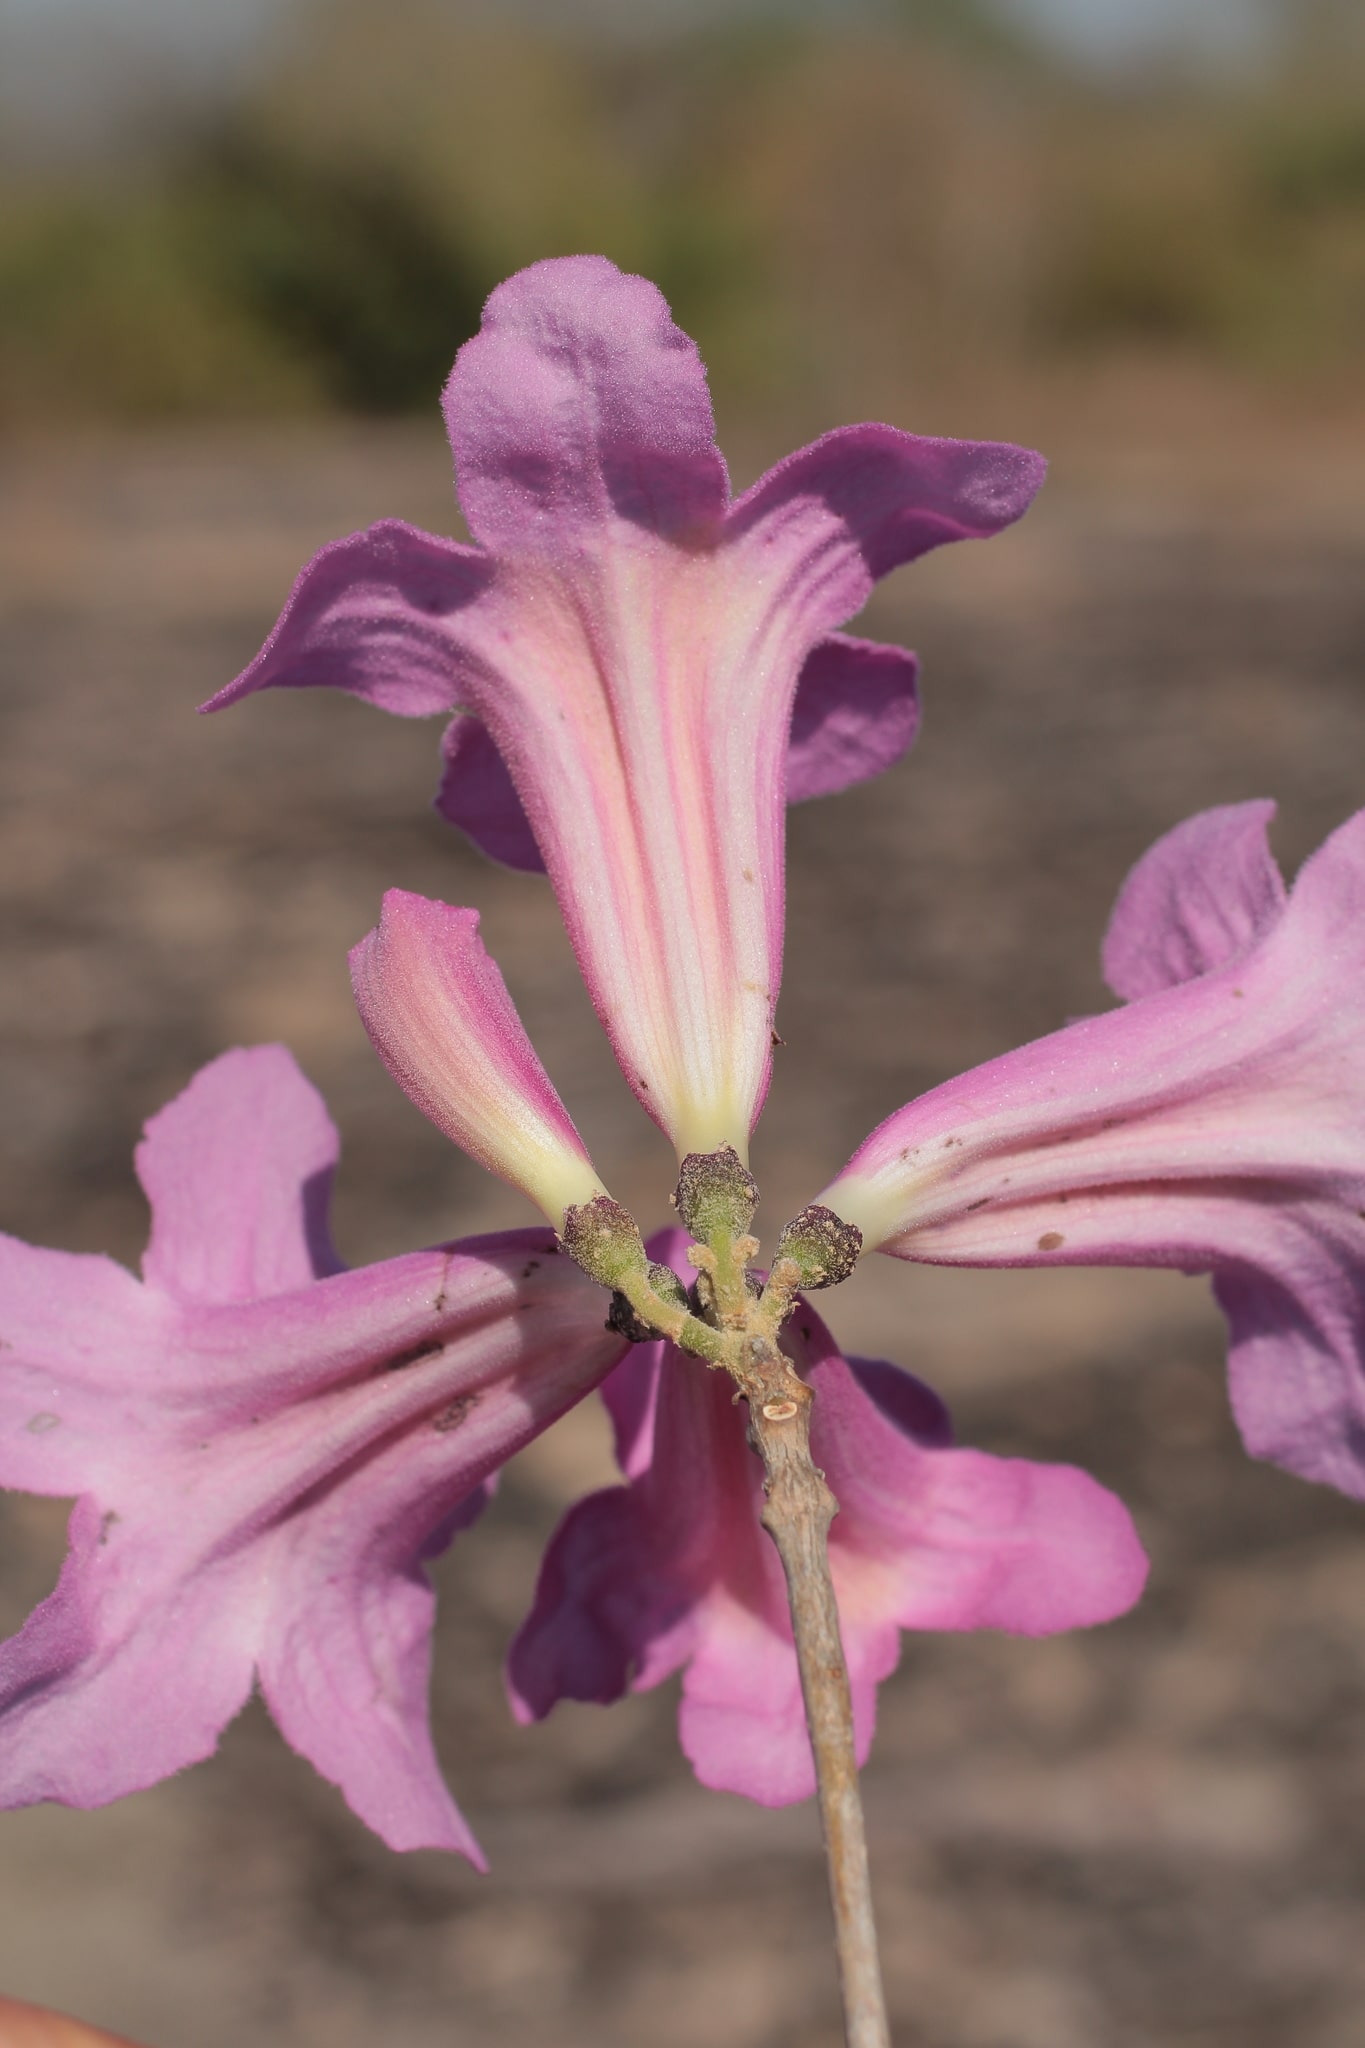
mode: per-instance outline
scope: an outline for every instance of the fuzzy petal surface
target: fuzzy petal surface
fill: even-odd
[[[1237,959],[1280,919],[1286,899],[1286,888],[1265,836],[1276,809],[1271,801],[1259,800],[1197,814],[1165,835],[1137,863],[1123,885],[1101,950],[1105,978],[1116,995],[1128,1001],[1176,985]]]
[[[353,985],[359,1012],[374,1046],[400,1086],[437,1127],[482,1164],[530,1195],[558,1228],[567,1206],[588,1201],[604,1192],[577,1132],[532,1047],[498,969],[480,940],[478,914],[395,889],[385,894],[381,923],[350,954]]]
[[[305,1286],[316,1277],[341,1270],[326,1227],[328,1208],[339,1149],[336,1131],[317,1092],[301,1085],[298,1069],[283,1046],[230,1051],[197,1074],[173,1105],[150,1119],[134,1156],[137,1172],[153,1213],[152,1231],[143,1262],[143,1278],[156,1290],[205,1302],[248,1301]]]
[[[786,795],[789,803],[834,794],[880,774],[895,764],[915,741],[919,720],[917,657],[903,650],[839,633],[819,641],[805,660],[794,699],[786,773]]]
[[[446,820],[464,832],[483,853],[498,863],[521,872],[544,873],[544,864],[531,825],[500,753],[481,720],[468,712],[459,714],[448,724],[442,739],[442,776],[433,805]]]
[[[636,1348],[603,1385],[628,1485],[595,1494],[569,1510],[546,1555],[533,1609],[510,1651],[508,1684],[521,1718],[540,1718],[562,1697],[606,1702],[684,1669],[680,1730],[684,1749],[703,1783],[778,1806],[810,1795],[814,1777],[780,1563],[760,1523],[762,1476],[726,1378],[660,1343]],[[821,1319],[801,1303],[785,1341],[815,1391],[811,1447],[841,1506],[829,1539],[861,1762],[872,1741],[878,1684],[896,1667],[901,1630],[991,1627],[1035,1635],[1109,1619],[1134,1604],[1147,1566],[1127,1511],[1081,1471],[953,1449],[946,1410],[929,1389],[888,1363],[842,1358]],[[686,1241],[674,1234],[650,1247],[654,1257],[679,1259]]]
[[[1177,829],[1139,864],[1121,896],[1105,958],[1120,985],[1145,991],[1121,1009],[1081,1021],[946,1084],[894,1114],[868,1139],[821,1199],[863,1230],[868,1244],[910,1259],[970,1265],[1138,1264],[1211,1272],[1231,1328],[1231,1399],[1248,1449],[1295,1472],[1365,1498],[1365,813],[1348,820],[1305,865],[1284,899],[1263,838],[1269,807],[1251,804],[1209,814]]]
[[[603,1329],[602,1297],[541,1229],[471,1240],[352,1272],[337,1271],[311,1187],[335,1159],[335,1139],[316,1094],[279,1047],[225,1055],[152,1122],[138,1160],[155,1212],[144,1283],[107,1261],[0,1242],[0,1292],[9,1349],[0,1383],[0,1483],[47,1493],[79,1493],[59,1585],[0,1651],[0,1803],[102,1804],[207,1756],[257,1678],[284,1733],[393,1847],[440,1846],[480,1856],[436,1768],[426,1711],[432,1598],[423,1563],[479,1511],[498,1465],[581,1396],[621,1357],[622,1343]]]
[[[214,706],[261,688],[329,682],[410,714],[443,705],[477,720],[448,739],[440,807],[498,857],[530,867],[530,841],[553,881],[585,979],[630,1086],[682,1153],[732,1143],[742,1155],[766,1089],[782,952],[784,799],[838,789],[894,761],[914,734],[911,658],[836,637],[879,575],[936,545],[995,532],[1022,512],[1042,478],[1040,458],[1006,446],[919,439],[879,425],[836,432],[790,458],[732,505],[699,356],[654,287],[595,256],[533,264],[492,294],[481,333],[462,348],[444,398],[462,505],[480,548],[464,550],[389,521],[328,550],[305,572],[268,646]]]
[[[661,538],[684,540],[724,516],[729,494],[727,473],[717,448],[705,370],[695,345],[674,323],[660,291],[643,278],[622,273],[602,256],[543,260],[502,283],[487,301],[480,333],[462,348],[442,398],[462,506],[474,537],[498,553],[560,556],[580,542],[594,547],[604,526],[617,521]]]

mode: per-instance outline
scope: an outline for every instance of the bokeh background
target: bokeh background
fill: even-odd
[[[459,5],[439,0],[0,0],[0,1228],[136,1262],[146,1225],[129,1160],[142,1120],[226,1044],[286,1038],[327,1095],[344,1135],[337,1232],[354,1262],[528,1216],[426,1127],[379,1070],[350,1011],[343,958],[393,884],[476,905],[534,1036],[612,1186],[648,1221],[663,1217],[671,1160],[620,1084],[580,991],[546,886],[484,864],[428,811],[438,730],[323,697],[264,699],[207,722],[193,708],[256,651],[301,560],[322,541],[388,513],[449,531],[457,520],[434,397],[491,284],[527,259],[590,247],[657,278],[708,356],[723,441],[740,484],[795,442],[854,417],[1044,447],[1052,479],[1016,532],[921,563],[878,594],[867,630],[920,647],[928,711],[917,753],[877,785],[794,813],[782,1062],[755,1154],[770,1226],[819,1187],[872,1122],[920,1087],[1103,1002],[1096,947],[1121,874],[1157,833],[1198,807],[1270,793],[1288,867],[1365,798],[1365,36],[1351,0],[885,0],[883,5]],[[900,1359],[943,1387],[967,1442],[1088,1465],[1131,1502],[1155,1561],[1148,1600],[1120,1625],[1058,1641],[914,1639],[889,1687],[867,1785],[897,2039],[935,2048],[1358,2048],[1365,1987],[1365,1529],[1359,1509],[1243,1459],[1226,1417],[1220,1328],[1202,1282],[1142,1274],[951,1275],[879,1262],[828,1302],[848,1346]],[[497,1671],[557,1514],[611,1471],[600,1416],[583,1408],[517,1462],[488,1518],[443,1565],[435,1692],[439,1744],[494,1870],[384,1851],[251,1709],[212,1764],[97,1816],[46,1809],[0,1818],[0,1985],[167,2047],[833,2048],[839,2038],[814,1819],[698,1790],[675,1749],[672,1692],[513,1729]],[[11,1495],[0,1509],[0,1622],[13,1627],[56,1575],[65,1511]]]

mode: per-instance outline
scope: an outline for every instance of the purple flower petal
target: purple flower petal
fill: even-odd
[[[883,773],[897,762],[915,741],[919,719],[916,657],[904,650],[834,633],[818,643],[806,658],[794,699],[787,767],[786,793],[789,803],[832,794]]]
[[[309,1258],[308,1180],[335,1157],[335,1141],[318,1100],[277,1047],[215,1062],[151,1127],[140,1160],[154,1207],[153,1254],[143,1286],[106,1260],[38,1251],[0,1239],[7,1367],[0,1377],[0,1481],[50,1493],[81,1490],[59,1587],[0,1652],[0,1805],[49,1798],[95,1806],[157,1780],[209,1753],[258,1676],[283,1730],[391,1845],[452,1847],[480,1859],[434,1763],[425,1711],[431,1604],[423,1563],[477,1512],[497,1467],[582,1395],[622,1356],[622,1342],[604,1329],[601,1294],[541,1230],[500,1234],[273,1291]],[[241,1296],[253,1260],[263,1292]]]
[[[150,1120],[136,1155],[137,1171],[155,1218],[142,1270],[151,1287],[202,1302],[246,1301],[288,1291],[340,1269],[325,1223],[339,1149],[338,1137],[320,1097],[281,1045],[229,1052],[200,1072],[178,1098]]]
[[[1155,844],[1135,866],[1121,889],[1101,952],[1106,979],[1116,995],[1131,1000],[1180,983],[1235,960],[1278,921],[1287,899],[1283,881],[1265,837],[1276,806],[1264,799],[1207,811],[1184,821]]]
[[[762,1476],[725,1377],[660,1343],[633,1351],[603,1385],[629,1484],[591,1496],[568,1512],[546,1554],[533,1609],[511,1648],[508,1686],[521,1719],[541,1718],[562,1697],[606,1702],[685,1668],[680,1724],[683,1746],[703,1782],[777,1805],[809,1795],[813,1773],[781,1569],[759,1521]],[[1081,1471],[951,1449],[946,1412],[932,1391],[884,1362],[843,1360],[823,1323],[802,1303],[784,1341],[815,1390],[811,1446],[841,1505],[829,1539],[861,1761],[872,1741],[877,1685],[896,1666],[901,1629],[997,1627],[1035,1635],[1107,1619],[1127,1609],[1140,1594],[1147,1566],[1128,1515],[1118,1501]],[[678,1259],[686,1242],[674,1233],[650,1246],[654,1256]]]
[[[1154,989],[1120,1010],[1083,1020],[946,1084],[894,1114],[865,1143],[821,1199],[862,1229],[867,1243],[906,1258],[967,1265],[1134,1264],[1213,1272],[1231,1326],[1233,1406],[1252,1453],[1365,1499],[1365,1224],[1365,811],[1348,822],[1305,864],[1282,910],[1265,862],[1262,807],[1246,806],[1190,822],[1138,866],[1121,902],[1114,956],[1121,981]]]
[[[119,1441],[130,1428],[137,1429],[144,1396],[156,1393],[156,1353],[163,1347],[167,1306],[111,1259],[36,1248],[0,1235],[0,1338],[4,1338],[0,1377],[0,1486],[60,1497],[74,1495],[93,1482],[93,1475],[117,1469]]]
[[[500,285],[487,301],[481,331],[461,349],[443,398],[462,506],[473,534],[490,549],[555,556],[572,549],[577,528],[596,540],[604,523],[619,519],[665,539],[685,540],[722,518],[729,496],[726,470],[717,448],[705,372],[694,342],[675,326],[661,293],[644,278],[621,274],[605,257],[585,256],[542,261]]]
[[[1041,455],[1009,444],[967,442],[916,436],[886,425],[866,424],[837,429],[785,458],[735,502],[726,526],[733,545],[745,547],[752,562],[784,577],[783,603],[805,615],[812,639],[841,625],[863,606],[877,579],[945,543],[994,535],[1021,517],[1041,486],[1047,467]]]
[[[442,742],[443,770],[434,806],[448,822],[461,829],[484,854],[505,866],[522,872],[543,873],[546,869],[526,813],[503,759],[482,721],[470,713],[461,713],[447,726]]]
[[[243,1707],[252,1685],[252,1661],[227,1618],[251,1609],[250,1567],[229,1559],[189,1577],[179,1570],[172,1516],[130,1541],[117,1513],[86,1495],[72,1511],[69,1550],[57,1588],[0,1651],[0,1723],[4,1736],[0,1774],[0,1803],[9,1808],[49,1800],[89,1808],[156,1782],[212,1754],[224,1725]]]
[[[341,689],[398,715],[418,717],[446,711],[461,701],[461,621],[493,582],[494,564],[482,552],[424,532],[398,520],[386,520],[324,547],[301,572],[276,626],[256,659],[200,709],[215,711],[263,688],[326,686]]]

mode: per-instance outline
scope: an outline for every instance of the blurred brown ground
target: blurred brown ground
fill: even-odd
[[[37,1241],[137,1258],[145,1221],[129,1162],[141,1121],[226,1044],[284,1037],[325,1092],[344,1135],[338,1237],[353,1262],[527,1215],[425,1126],[378,1069],[349,1007],[343,958],[390,884],[477,904],[529,1027],[614,1189],[648,1220],[662,1218],[671,1160],[619,1082],[580,990],[546,885],[487,867],[428,812],[437,734],[324,693],[263,699],[213,721],[192,709],[254,652],[298,564],[318,542],[385,512],[451,527],[445,448],[434,423],[172,431],[11,448],[0,467],[0,907],[3,923],[0,1226]],[[1365,1983],[1365,1520],[1357,1507],[1244,1459],[1226,1417],[1220,1330],[1203,1282],[1140,1274],[954,1275],[877,1262],[828,1304],[847,1345],[899,1358],[944,1388],[968,1442],[1085,1464],[1129,1500],[1155,1560],[1150,1595],[1128,1620],[1056,1642],[916,1638],[888,1687],[866,1788],[898,2039],[933,2048],[1358,2048]],[[867,624],[923,653],[928,711],[920,749],[881,783],[792,814],[790,948],[780,1023],[787,1042],[755,1157],[770,1226],[820,1185],[871,1123],[915,1090],[1103,1001],[1096,947],[1119,878],[1152,837],[1194,808],[1265,793],[1281,799],[1277,846],[1290,867],[1365,797],[1365,528],[1358,420],[1271,418],[1201,391],[1091,388],[1021,399],[1013,430],[1055,454],[1052,482],[1023,526],[990,546],[951,549],[893,580]],[[165,2048],[477,2048],[832,2048],[839,2037],[813,1813],[770,1813],[693,1786],[675,1744],[673,1690],[518,1732],[504,1707],[497,1665],[529,1597],[540,1546],[566,1501],[610,1476],[600,1419],[583,1409],[517,1463],[495,1509],[442,1566],[435,1719],[451,1781],[493,1860],[486,1880],[449,1858],[390,1855],[251,1709],[208,1766],[98,1815],[43,1809],[0,1818],[0,1985]],[[0,1525],[0,1621],[11,1627],[52,1582],[63,1539],[59,1507],[8,1496]]]

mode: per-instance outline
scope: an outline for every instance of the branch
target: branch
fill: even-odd
[[[891,2048],[881,1975],[853,1732],[851,1697],[828,1558],[827,1534],[838,1505],[810,1455],[809,1430],[813,1394],[785,1360],[785,1383],[749,1394],[750,1438],[765,1463],[765,1500],[762,1522],[778,1549],[786,1578],[806,1715],[814,1757],[829,1879],[848,2048]]]

